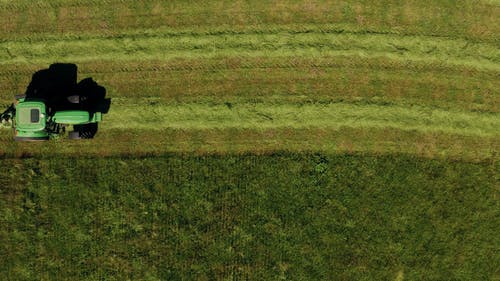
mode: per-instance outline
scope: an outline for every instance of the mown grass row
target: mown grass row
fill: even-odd
[[[498,177],[498,167],[490,163],[475,164],[441,160],[430,160],[400,155],[372,156],[280,153],[260,156],[251,155],[197,156],[178,154],[144,158],[65,158],[4,160],[0,175],[0,233],[2,258],[0,264],[2,275],[17,280],[51,279],[92,280],[244,279],[259,280],[298,279],[302,280],[355,279],[385,280],[402,279],[432,279],[483,280],[494,279],[498,254],[494,246],[500,242],[497,233],[498,225],[497,190],[493,179]]]
[[[441,132],[425,132],[402,130],[391,128],[382,128],[364,127],[360,128],[342,127],[337,129],[327,128],[302,128],[244,129],[236,128],[214,129],[164,129],[160,130],[122,129],[101,129],[93,140],[72,141],[63,135],[60,139],[37,143],[15,142],[11,131],[3,129],[0,135],[0,159],[27,158],[46,159],[71,157],[80,158],[119,157],[129,158],[154,157],[172,153],[187,153],[197,155],[225,155],[229,154],[240,155],[248,153],[259,155],[282,151],[294,153],[311,153],[315,152],[345,154],[357,153],[378,156],[397,154],[412,155],[429,159],[440,159],[456,161],[483,162],[498,163],[500,146],[497,136],[483,137],[449,134]]]
[[[21,63],[25,62],[50,64],[55,61],[77,62],[107,60],[128,60],[132,57],[136,60],[166,60],[180,58],[247,57],[288,57],[292,56],[307,57],[316,57],[346,55],[366,57],[385,57],[391,59],[432,62],[439,62],[443,64],[462,65],[483,69],[499,71],[500,52],[495,44],[481,43],[473,43],[460,39],[449,39],[430,37],[403,37],[394,35],[339,33],[331,34],[320,32],[267,34],[268,33],[252,34],[208,35],[195,35],[163,36],[160,29],[150,34],[126,34],[116,37],[59,39],[54,41],[27,42],[19,41],[9,41],[0,43],[0,49],[5,50],[0,53],[0,59],[3,64]]]
[[[91,76],[106,88],[110,97],[131,98],[157,98],[163,103],[178,103],[201,102],[215,103],[270,102],[276,103],[339,102],[362,102],[380,104],[416,105],[441,108],[476,111],[497,112],[500,102],[498,72],[492,71],[480,71],[475,68],[446,66],[438,63],[432,64],[357,57],[342,57],[305,58],[294,57],[284,58],[227,58],[205,59],[180,59],[165,61],[129,61],[125,62],[97,61],[78,64],[80,79]],[[16,64],[3,66],[0,70],[0,82],[2,89],[0,96],[0,104],[9,105],[15,94],[24,93],[33,73],[49,66],[45,64]]]
[[[300,128],[331,128],[350,127],[381,128],[385,127],[426,132],[442,132],[452,134],[482,137],[500,136],[500,119],[498,114],[486,114],[467,112],[447,111],[422,107],[405,107],[385,105],[361,105],[340,103],[322,104],[270,104],[266,103],[240,104],[216,104],[212,105],[195,103],[178,105],[155,104],[155,100],[144,99],[140,100],[124,99],[115,99],[112,111],[105,117],[107,122],[102,125],[102,129],[126,129],[159,130],[167,128],[182,129],[208,129],[239,128],[243,129]]]
[[[24,1],[0,2],[0,38],[13,38],[21,36],[30,36],[34,33],[56,34],[75,33],[87,31],[99,33],[112,33],[139,28],[156,28],[164,26],[175,28],[211,28],[223,25],[232,27],[257,25],[315,24],[336,24],[378,33],[392,33],[404,35],[426,35],[465,38],[475,41],[495,41],[496,35],[500,32],[497,21],[500,10],[499,4],[491,1],[439,1],[433,0],[419,1],[415,0],[402,2],[387,0],[374,2],[367,5],[364,1],[354,0],[332,1],[301,1],[281,0],[269,2],[256,0],[242,1],[193,2],[185,1],[160,1],[156,0],[135,2],[123,1]]]
[[[94,141],[79,143],[66,142],[43,145],[13,143],[9,127],[0,130],[3,136],[0,140],[4,144],[0,151],[4,157],[23,157],[66,154],[77,155],[82,151],[91,155],[147,154],[158,155],[172,151],[209,153],[214,152],[243,152],[260,150],[266,151],[274,150],[343,152],[347,151],[388,152],[400,151],[420,155],[478,160],[490,159],[494,161],[498,158],[500,127],[498,114],[488,114],[463,111],[450,111],[421,107],[335,103],[319,104],[271,104],[267,103],[217,104],[163,104],[151,99],[115,99],[112,109],[100,126],[100,133]]]

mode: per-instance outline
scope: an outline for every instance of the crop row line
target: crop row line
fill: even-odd
[[[92,77],[106,87],[110,96],[131,98],[156,96],[167,102],[189,102],[200,100],[209,102],[262,101],[280,101],[284,102],[341,100],[386,103],[431,105],[442,108],[456,107],[473,111],[498,111],[498,100],[497,89],[499,85],[496,72],[476,72],[459,68],[437,69],[433,71],[425,71],[419,68],[378,68],[376,63],[373,68],[340,66],[326,67],[301,67],[312,60],[289,58],[296,67],[272,68],[265,68],[280,60],[259,58],[254,60],[225,58],[220,61],[215,60],[203,61],[198,60],[126,62],[100,62],[79,64],[79,78]],[[14,94],[25,90],[33,73],[48,66],[24,65],[7,65],[0,73],[0,79],[3,89],[0,100],[10,103]],[[344,58],[322,58],[312,62],[316,65],[332,62],[349,63],[350,57]],[[237,68],[236,65],[247,65],[247,63],[259,65],[264,68]],[[176,68],[183,65],[196,67],[184,70]],[[176,70],[171,70],[170,66],[175,66]]]
[[[408,39],[435,40],[454,40],[465,48],[470,44],[491,44],[495,45],[495,42],[474,42],[465,39],[448,36],[444,36],[421,34],[406,34],[401,31],[378,30],[367,27],[361,27],[350,24],[323,24],[295,23],[293,24],[268,24],[264,25],[260,24],[254,24],[242,26],[223,25],[206,27],[188,28],[172,28],[163,26],[152,29],[139,29],[115,31],[108,31],[100,33],[91,32],[91,33],[82,32],[76,33],[50,34],[39,34],[35,33],[27,36],[13,34],[14,37],[4,38],[0,38],[0,43],[17,41],[34,43],[39,41],[44,42],[96,39],[127,38],[131,39],[152,38],[175,38],[188,36],[193,37],[234,35],[282,35],[287,34],[291,35],[310,34],[341,34],[364,35],[396,37],[403,37]]]
[[[263,155],[281,153],[362,153],[366,155],[408,154],[428,158],[442,158],[470,162],[498,161],[499,155],[495,153],[500,147],[498,139],[490,137],[479,138],[468,136],[442,133],[438,134],[418,131],[404,131],[392,128],[358,128],[342,127],[337,129],[329,128],[306,128],[294,129],[288,128],[254,129],[227,128],[223,129],[164,129],[160,130],[134,129],[119,129],[101,128],[95,139],[88,141],[68,141],[64,139],[41,143],[35,146],[30,143],[12,142],[12,134],[10,130],[0,130],[0,158],[30,158],[75,157],[82,158],[99,156],[104,157],[146,157],[159,156],[171,153],[189,153],[189,155],[203,155],[218,154],[222,155],[241,154]]]
[[[32,8],[38,8],[42,9],[51,8],[72,7],[91,6],[102,5],[125,4],[130,2],[126,0],[94,0],[90,1],[86,0],[73,0],[69,1],[65,0],[61,1],[43,1],[35,0],[23,1],[15,0],[17,1],[5,2],[0,2],[0,10],[15,11],[20,10],[24,10]],[[143,2],[150,0],[141,0]]]
[[[395,105],[351,104],[344,103],[322,104],[233,104],[229,105],[185,104],[171,105],[159,104],[155,101],[149,102],[146,98],[139,104],[130,105],[127,99],[115,99],[113,109],[106,118],[108,122],[103,123],[103,128],[116,129],[154,129],[175,128],[180,129],[235,128],[247,129],[256,128],[262,129],[283,127],[292,128],[306,128],[310,127],[325,128],[355,127],[396,128],[402,130],[414,130],[426,132],[441,132],[472,136],[500,136],[500,121],[499,114],[492,113],[488,114],[427,108],[415,106],[411,107],[403,107]]]
[[[182,58],[256,57],[310,57],[339,56],[384,57],[398,60],[413,61],[424,61],[446,65],[463,65],[480,69],[499,70],[500,52],[497,48],[488,44],[468,44],[459,40],[437,40],[417,38],[403,38],[391,36],[369,35],[307,33],[295,35],[278,34],[264,35],[209,36],[197,37],[187,36],[175,39],[158,37],[152,38],[117,38],[28,43],[20,42],[5,42],[0,44],[2,64],[8,64],[25,62],[38,63],[58,61],[80,62],[98,60],[168,60]],[[461,43],[466,44],[468,48],[464,49]]]
[[[227,1],[218,2],[154,1],[132,1],[76,2],[85,5],[80,7],[71,2],[24,1],[19,11],[2,10],[0,2],[0,40],[7,41],[19,40],[40,41],[59,35],[78,36],[83,34],[87,37],[97,34],[118,34],[138,29],[157,29],[174,31],[210,33],[212,29],[216,32],[231,34],[233,29],[237,33],[258,26],[260,30],[268,26],[273,29],[286,26],[304,33],[313,26],[326,26],[327,32],[350,32],[407,36],[421,35],[434,38],[461,38],[471,42],[486,42],[496,44],[495,34],[498,30],[494,16],[496,7],[483,2],[472,5],[465,1],[457,3],[445,3],[438,1],[432,1],[425,5],[416,2],[402,3],[389,3],[373,5],[359,5],[359,1],[314,1],[314,3],[283,0],[267,2],[249,0],[241,2]],[[6,7],[17,2],[10,1]],[[58,7],[50,9],[52,4]]]
[[[450,66],[435,62],[428,62],[393,60],[383,60],[376,58],[364,58],[353,56],[355,57],[327,57],[309,58],[305,57],[273,58],[248,58],[242,57],[209,59],[175,59],[167,61],[130,61],[125,63],[121,62],[106,61],[84,62],[78,66],[88,74],[109,74],[126,73],[203,71],[211,72],[216,71],[246,69],[250,70],[255,69],[367,69],[376,71],[381,70],[388,72],[402,72],[409,71],[423,73],[427,73],[462,76],[465,71],[469,78],[481,74],[481,78],[488,77],[494,80],[499,74],[495,71],[484,71],[464,66]],[[37,70],[48,66],[44,64],[35,65],[31,64],[6,64],[0,71],[0,76],[12,77],[19,75],[30,75]]]
[[[160,104],[155,100],[142,99],[141,105],[136,102],[131,105],[129,99],[118,99],[114,98],[112,109],[106,116],[102,126],[103,130],[116,129],[146,130],[181,129],[187,130],[194,129],[222,129],[226,128],[245,129],[258,129],[287,128],[291,129],[312,128],[337,129],[344,127],[357,128],[391,128],[406,131],[418,131],[428,133],[444,133],[468,136],[487,137],[500,136],[500,118],[498,113],[480,113],[411,106],[365,104],[335,103],[319,104],[315,103],[307,104],[270,104],[266,103],[252,104],[200,104],[196,103],[184,104]]]

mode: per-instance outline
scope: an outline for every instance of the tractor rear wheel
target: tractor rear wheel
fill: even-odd
[[[78,125],[74,125],[74,130],[78,132],[79,132],[79,137],[83,139],[92,139],[95,135],[97,133],[98,125],[97,123],[88,123],[90,124]]]
[[[69,132],[69,136],[68,134],[69,139],[81,139],[80,134],[78,131],[73,131]]]

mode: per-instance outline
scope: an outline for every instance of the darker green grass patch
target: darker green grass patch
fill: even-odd
[[[4,170],[0,170],[0,230],[1,274],[17,280],[50,279],[88,280],[227,279],[276,280],[281,278],[302,280],[355,279],[378,280],[393,279],[401,275],[409,279],[434,279],[485,280],[493,277],[498,256],[494,246],[500,242],[497,235],[498,192],[495,188],[499,168],[496,162],[480,163],[423,159],[404,155],[379,156],[273,153],[265,155],[206,155],[170,154],[162,157],[81,159],[75,158],[19,159],[1,160]]]

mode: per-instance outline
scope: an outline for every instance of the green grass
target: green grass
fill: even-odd
[[[2,261],[0,271],[16,280],[50,279],[55,280],[103,280],[227,279],[276,280],[280,278],[318,280],[333,279],[394,280],[398,274],[409,280],[425,278],[430,280],[455,279],[485,280],[494,278],[498,254],[494,246],[498,244],[498,192],[492,179],[498,179],[498,165],[487,163],[476,164],[422,159],[396,154],[379,157],[354,155],[296,154],[193,156],[177,154],[148,158],[78,158],[6,160],[0,174],[3,189],[0,204]]]
[[[196,155],[214,154],[234,154],[251,153],[259,155],[283,150],[293,153],[306,153],[317,152],[342,154],[355,152],[379,155],[399,153],[403,153],[429,159],[441,159],[451,161],[466,161],[471,162],[498,161],[498,152],[500,148],[498,137],[480,137],[432,132],[428,133],[387,128],[360,128],[342,127],[337,129],[327,128],[304,128],[300,129],[288,128],[258,129],[227,128],[223,129],[172,129],[152,130],[108,129],[98,134],[94,140],[71,141],[66,138],[40,143],[25,143],[13,142],[10,131],[3,132],[0,136],[0,141],[4,144],[0,149],[0,157],[4,159],[21,158],[32,158],[47,159],[65,157],[148,157],[160,156],[166,153],[192,153]]]
[[[93,141],[83,144],[61,140],[52,144],[18,144],[11,141],[10,128],[0,129],[4,136],[0,140],[6,143],[0,150],[0,155],[11,158],[23,151],[29,155],[51,155],[78,154],[81,150],[84,154],[97,155],[121,154],[135,153],[139,154],[150,153],[157,155],[163,152],[186,152],[196,150],[203,152],[237,152],[254,151],[259,147],[264,150],[275,149],[285,149],[296,152],[309,151],[323,151],[328,153],[349,151],[382,152],[390,152],[395,150],[394,144],[400,152],[411,152],[421,155],[423,150],[429,150],[427,154],[436,157],[459,158],[471,160],[496,158],[495,152],[500,146],[498,139],[500,135],[500,119],[497,114],[450,111],[420,107],[406,107],[385,105],[336,103],[320,104],[272,104],[260,103],[248,104],[185,104],[169,105],[159,103],[154,99],[128,99],[115,99],[113,106],[113,110],[105,116],[105,120],[100,126],[100,133],[95,141],[100,145],[96,148]],[[334,136],[337,134],[345,135],[344,139]]]
[[[106,60],[167,60],[175,58],[252,57],[284,57],[297,56],[301,57],[338,56],[384,57],[399,60],[440,62],[444,64],[461,65],[499,71],[500,52],[496,44],[484,43],[472,43],[462,39],[453,39],[418,36],[402,36],[383,34],[367,34],[345,33],[330,27],[322,28],[310,27],[270,29],[251,29],[248,34],[213,30],[213,34],[198,34],[188,31],[178,33],[166,31],[160,29],[129,34],[124,33],[111,37],[88,37],[81,35],[67,38],[59,36],[52,38],[46,36],[40,41],[30,38],[20,41],[9,40],[0,44],[0,48],[6,50],[0,54],[1,63],[7,64],[32,62],[49,64],[54,61],[80,62]],[[26,48],[28,42],[30,47]]]
[[[468,67],[446,66],[439,63],[422,63],[381,59],[369,59],[356,56],[313,58],[283,57],[192,59],[179,59],[167,61],[144,61],[135,60],[124,62],[96,61],[79,64],[81,78],[90,76],[105,85],[110,96],[122,98],[156,98],[163,103],[229,103],[265,102],[277,103],[342,102],[363,102],[381,104],[396,104],[404,106],[416,105],[436,108],[475,111],[498,112],[500,97],[496,92],[500,84],[497,78],[498,72],[480,70]],[[6,65],[0,71],[0,82],[4,90],[0,95],[1,100],[6,104],[11,102],[13,93],[23,93],[34,71],[48,66],[44,64],[23,65]]]
[[[106,123],[101,124],[103,129],[129,129],[156,130],[168,128],[183,129],[240,128],[244,129],[293,128],[328,128],[335,129],[340,127],[363,128],[396,128],[402,130],[414,130],[426,132],[441,132],[462,135],[474,135],[479,137],[500,136],[500,119],[498,114],[486,114],[467,112],[446,111],[421,107],[403,107],[384,105],[361,105],[340,103],[336,104],[240,104],[224,104],[220,105],[194,104],[169,105],[161,104],[155,104],[155,100],[116,99],[113,110],[106,118]]]
[[[498,279],[498,198],[500,135],[500,55],[498,42],[500,7],[498,1],[383,0],[303,1],[288,0],[266,1],[164,1],[0,0],[0,106],[10,105],[13,95],[24,92],[34,72],[56,62],[78,63],[80,79],[90,76],[106,88],[113,105],[94,140],[69,141],[65,137],[41,143],[13,142],[11,129],[0,130],[0,279],[13,280],[491,280]]]
[[[262,24],[266,25],[307,24],[338,24],[344,27],[378,33],[391,33],[403,35],[425,35],[463,38],[473,41],[495,41],[500,30],[497,21],[500,10],[499,4],[488,1],[472,1],[461,0],[457,1],[415,0],[401,2],[390,0],[377,1],[368,5],[363,1],[357,0],[337,1],[327,1],[323,0],[311,2],[288,0],[281,0],[270,2],[254,0],[240,1],[221,1],[204,3],[178,0],[168,2],[151,0],[146,0],[139,2],[109,1],[104,2],[96,1],[17,1],[0,4],[0,28],[3,39],[24,36],[31,36],[35,33],[42,34],[58,34],[86,32],[111,33],[140,28],[155,28],[168,26],[179,29],[192,27],[210,29],[225,26],[233,28]]]

